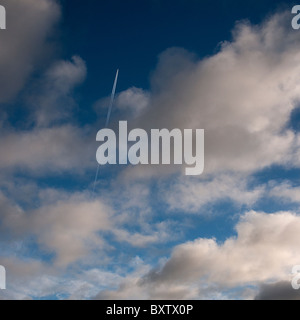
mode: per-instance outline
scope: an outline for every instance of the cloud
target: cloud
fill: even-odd
[[[253,211],[244,215],[236,227],[237,233],[237,237],[230,238],[222,244],[218,244],[215,239],[199,239],[179,246],[174,249],[172,256],[161,271],[153,274],[152,279],[156,281],[166,282],[171,281],[193,281],[203,278],[212,283],[216,283],[227,286],[235,286],[249,284],[274,278],[283,278],[293,265],[295,265],[300,258],[297,252],[299,237],[300,218],[292,213],[286,212],[272,214],[258,213]]]
[[[170,233],[171,229],[168,223],[162,222],[155,226],[151,226],[149,231],[144,234],[136,232],[130,232],[125,229],[113,229],[113,233],[118,242],[123,243],[125,242],[129,244],[134,247],[145,248],[152,244],[165,242],[175,237],[175,236]],[[147,227],[144,226],[145,230]]]
[[[12,129],[3,130],[1,134],[0,143],[0,150],[7,150],[0,155],[0,168],[12,171],[16,169],[22,169],[30,172],[34,175],[43,175],[55,172],[59,172],[63,171],[70,172],[77,168],[77,173],[83,172],[88,167],[95,165],[95,146],[94,139],[92,140],[88,129],[78,127],[70,125],[63,125],[50,128],[35,128],[29,131],[19,131]]]
[[[95,154],[96,143],[92,127],[79,127],[73,124],[72,110],[76,103],[73,97],[73,89],[84,81],[87,72],[85,62],[78,55],[69,60],[59,60],[48,69],[37,86],[37,90],[28,98],[33,110],[34,127],[29,130],[18,130],[3,125],[0,137],[0,166],[7,181],[1,183],[0,201],[1,241],[20,241],[25,246],[29,237],[38,248],[40,260],[48,253],[51,261],[47,266],[35,260],[28,262],[3,260],[14,271],[17,265],[29,273],[29,290],[21,293],[15,285],[14,290],[18,298],[51,295],[61,292],[72,299],[96,296],[100,299],[175,299],[222,298],[235,294],[228,291],[242,287],[243,297],[254,296],[246,286],[256,286],[273,281],[285,281],[292,266],[299,263],[300,218],[294,212],[280,212],[272,214],[251,211],[242,216],[236,227],[237,234],[222,243],[213,238],[201,238],[175,246],[169,258],[162,259],[157,268],[140,260],[131,272],[129,266],[119,266],[114,273],[95,269],[70,278],[56,272],[69,270],[73,267],[106,261],[105,249],[110,248],[105,239],[107,234],[117,241],[135,248],[145,248],[156,243],[162,244],[175,237],[171,226],[178,224],[164,220],[165,203],[172,210],[196,213],[206,205],[224,199],[230,199],[237,204],[251,206],[264,195],[269,186],[249,187],[249,174],[273,164],[299,166],[297,151],[300,137],[287,126],[292,111],[297,107],[300,97],[300,33],[290,32],[285,13],[273,16],[257,27],[241,21],[235,28],[232,42],[221,43],[219,52],[202,60],[181,48],[170,48],[161,55],[149,92],[133,87],[117,95],[116,104],[120,112],[131,112],[130,126],[147,128],[204,128],[206,132],[206,158],[205,175],[199,179],[190,179],[176,176],[167,181],[158,180],[148,184],[147,177],[166,177],[178,171],[176,167],[140,167],[128,168],[112,184],[113,176],[106,175],[99,185],[101,198],[96,199],[86,192],[73,193],[57,189],[43,189],[36,183],[23,183],[21,178],[12,178],[20,169],[32,178],[65,173],[81,174],[88,168],[96,167]],[[0,70],[15,75],[6,85],[6,94],[0,93],[0,102],[7,101],[22,89],[37,60],[43,55],[43,47],[48,43],[47,36],[61,12],[53,0],[21,1],[5,1],[8,11],[18,12],[24,9],[24,15],[11,32],[25,34],[20,44],[11,39],[7,49],[0,49]],[[298,202],[297,190],[287,183],[273,187],[269,195]],[[268,294],[268,287],[262,285],[259,297]],[[140,177],[140,182],[132,183],[129,176]],[[10,59],[20,59],[15,67]],[[9,6],[16,6],[17,10],[9,10]],[[29,27],[23,22],[30,18]],[[157,194],[161,195],[158,201],[154,201]],[[24,23],[24,32],[19,30]]]
[[[61,287],[62,292],[66,291],[70,293],[69,300],[73,300],[90,299],[96,295],[100,287],[105,288],[110,287],[114,287],[118,283],[119,283],[123,280],[122,276],[112,272],[106,271],[99,269],[92,269],[83,272],[74,282],[74,280],[68,283],[64,283],[64,286]]]
[[[138,285],[141,277],[146,273],[150,272],[150,266],[145,264],[139,257],[137,257],[131,261],[130,266],[134,269],[128,276],[119,280],[114,286],[119,288],[116,290],[110,290],[110,288],[105,290],[101,290],[97,295],[95,293],[94,299],[97,300],[131,300],[129,299],[138,300],[147,300],[147,292],[142,288]]]
[[[104,242],[98,234],[99,231],[107,230],[111,227],[108,214],[108,210],[99,200],[91,201],[87,201],[74,196],[66,202],[60,202],[52,206],[46,206],[32,213],[32,217],[26,220],[30,227],[33,234],[37,234],[38,238],[38,243],[56,253],[56,262],[60,265],[67,265],[88,256],[91,251],[96,249],[100,252],[104,246]]]
[[[170,219],[166,220],[158,216],[153,209],[151,190],[150,186],[146,183],[131,183],[127,181],[121,181],[117,177],[116,181],[113,181],[108,188],[101,190],[101,197],[114,209],[115,213],[113,221],[114,227],[111,231],[112,236],[118,243],[127,244],[135,248],[149,248],[149,246],[160,243],[166,243],[178,238],[180,234],[178,225],[175,221]],[[177,233],[173,233],[175,229]]]
[[[38,209],[26,211],[10,202],[4,195],[1,195],[0,201],[1,211],[2,231],[6,233],[11,232],[14,238],[18,237],[25,240],[28,235],[34,235],[37,242],[44,251],[55,254],[55,263],[59,266],[65,266],[88,257],[93,250],[104,251],[105,243],[99,233],[101,231],[106,231],[112,228],[110,220],[112,217],[110,209],[99,200],[94,200],[83,194],[73,194],[66,199],[58,200],[51,204],[41,205]]]
[[[300,300],[300,291],[298,290],[294,290],[291,285],[291,282],[283,281],[279,282],[270,284],[265,284],[261,285],[260,290],[255,299],[256,300]]]
[[[132,87],[128,89],[117,94],[114,101],[114,108],[118,110],[122,116],[121,117],[125,114],[132,120],[132,119],[136,118],[145,112],[146,109],[150,106],[151,96],[149,92],[140,88]],[[107,109],[110,103],[111,97],[106,97],[98,100],[94,105],[94,110],[101,116],[103,109]]]
[[[300,188],[298,187],[293,186],[290,182],[286,181],[277,185],[275,181],[269,183],[270,191],[269,190],[269,195],[276,198],[286,202],[292,202],[299,203],[300,201]]]
[[[120,109],[121,110],[129,110],[135,115],[137,115],[144,111],[149,105],[150,103],[150,94],[146,91],[142,89],[134,87],[132,87],[118,94],[116,101],[116,107]]]
[[[60,299],[78,300],[89,299],[97,294],[100,288],[104,289],[113,287],[123,280],[122,276],[112,272],[97,268],[93,268],[85,270],[65,270],[54,268],[39,261],[31,259],[23,259],[15,257],[0,257],[0,264],[6,267],[7,271],[7,290],[0,290],[0,300],[30,300],[36,298],[41,298],[48,297]]]
[[[76,105],[71,93],[74,88],[85,80],[87,71],[85,62],[79,56],[74,56],[71,61],[58,61],[47,71],[38,91],[37,95],[33,95],[30,99],[31,104],[35,107],[35,121],[38,126],[48,126],[60,120],[70,120],[72,108]]]
[[[196,213],[205,205],[214,203],[217,201],[231,199],[235,204],[251,206],[260,198],[264,195],[265,186],[260,186],[250,189],[248,188],[248,179],[242,176],[228,175],[221,175],[209,180],[202,179],[192,180],[180,177],[169,188],[166,187],[162,187],[162,191],[164,195],[164,199],[169,206],[169,210],[183,210],[186,212]]]
[[[122,282],[118,290],[104,290],[94,297],[95,300],[185,300],[194,299],[197,294],[197,290],[192,290],[192,288],[186,286],[174,285],[170,286],[162,285],[158,285],[150,289],[152,290],[145,290],[140,284],[140,279],[137,277],[129,277]]]
[[[22,130],[13,128],[4,120],[0,129],[1,134],[0,143],[1,150],[6,150],[0,157],[0,168],[5,168],[13,172],[17,169],[25,170],[36,175],[43,175],[55,172],[68,171],[72,171],[76,168],[78,173],[83,172],[89,167],[96,166],[95,154],[96,152],[96,146],[93,128],[88,126],[84,127],[80,127],[75,124],[74,118],[72,112],[76,104],[72,94],[73,89],[84,81],[87,72],[85,63],[79,56],[74,56],[71,61],[56,61],[47,71],[35,90],[27,98],[30,105],[31,114],[27,120],[31,125]],[[26,123],[26,118],[22,120]]]
[[[298,159],[294,153],[297,148],[298,137],[288,126],[292,111],[297,107],[300,100],[300,80],[299,75],[300,63],[300,33],[291,32],[289,12],[275,15],[256,26],[244,21],[238,23],[233,31],[233,41],[221,43],[219,52],[211,56],[201,59],[181,48],[170,48],[160,55],[158,65],[152,77],[151,98],[150,103],[143,114],[132,122],[132,127],[141,127],[148,130],[155,128],[205,129],[205,174],[216,174],[223,172],[250,173],[274,164],[297,165]],[[170,173],[163,167],[152,167],[152,176],[159,176]],[[150,168],[139,170],[131,170],[131,174],[142,175],[144,170],[147,178]],[[173,172],[179,171],[173,167]]]
[[[298,249],[300,221],[299,216],[289,212],[281,212],[273,214],[262,213],[251,211],[242,216],[236,227],[237,236],[229,238],[223,243],[219,243],[214,239],[202,238],[176,246],[170,258],[159,267],[141,276],[139,280],[130,281],[135,278],[131,275],[117,289],[98,294],[98,298],[106,298],[117,299],[127,295],[127,299],[134,299],[136,292],[142,297],[155,298],[159,292],[161,300],[180,295],[182,299],[203,299],[214,298],[220,299],[225,297],[234,296],[229,290],[235,288],[242,288],[246,291],[247,286],[258,286],[263,282],[274,280],[282,281],[288,279],[293,266],[298,263],[300,258]],[[249,296],[249,292],[243,294]]]
[[[6,102],[13,98],[23,87],[28,77],[35,69],[44,57],[49,54],[50,45],[49,36],[55,24],[58,20],[60,16],[60,8],[55,1],[49,0],[41,0],[37,1],[33,0],[2,0],[1,5],[5,6],[7,14],[7,29],[0,34],[0,85],[1,89],[0,98],[0,103]]]
[[[0,300],[12,300],[27,300],[32,298],[30,297],[34,295],[36,296],[45,290],[45,281],[40,281],[44,277],[46,280],[46,273],[49,280],[54,274],[52,270],[41,262],[32,259],[28,259],[24,260],[17,257],[4,257],[0,256],[0,264],[4,266],[7,272],[6,276],[7,290],[0,290]],[[47,286],[49,287],[49,281]]]

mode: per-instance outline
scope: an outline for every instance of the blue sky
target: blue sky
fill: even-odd
[[[85,101],[89,98],[92,102],[98,98],[106,95],[110,92],[116,68],[120,68],[122,72],[119,81],[119,89],[124,90],[132,86],[148,89],[150,73],[155,68],[157,61],[157,56],[166,49],[172,47],[182,47],[202,57],[213,54],[217,49],[219,42],[231,39],[231,32],[237,20],[248,19],[253,23],[258,23],[267,15],[283,7],[290,8],[294,2],[290,1],[251,1],[244,3],[237,1],[201,1],[193,0],[188,2],[179,0],[173,1],[90,1],[86,3],[79,0],[71,1],[63,1],[63,18],[61,24],[62,28],[58,34],[63,44],[60,53],[67,58],[75,53],[84,57],[89,68],[88,78],[84,85]]]
[[[143,1],[43,0],[0,0],[7,12],[7,30],[0,30],[0,247],[0,262],[7,270],[7,290],[0,292],[0,299],[238,299],[271,298],[279,294],[299,299],[298,292],[289,287],[292,267],[300,263],[299,243],[300,225],[299,149],[300,53],[300,32],[291,28],[293,1],[252,1],[148,0]],[[97,167],[96,154],[96,132],[104,127],[113,82],[117,68],[120,73],[110,126],[116,130],[119,121],[127,120],[130,127],[149,129],[154,128],[205,129],[205,170],[203,176],[187,177],[182,166],[101,166],[94,194],[93,185]]]

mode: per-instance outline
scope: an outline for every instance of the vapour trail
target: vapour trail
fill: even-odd
[[[116,74],[113,86],[110,102],[108,112],[106,121],[105,128],[108,128],[110,120],[113,104],[114,102],[117,85],[119,72],[119,68],[116,73]],[[98,164],[97,170],[95,178],[93,190],[93,194],[95,193],[95,189],[98,178],[99,173],[100,165]]]
[[[119,72],[119,70],[118,68],[116,75],[114,83],[112,92],[111,97],[109,108],[107,116],[106,124],[105,127],[107,128],[109,124],[111,113],[112,109],[115,96],[115,95],[117,84]]]

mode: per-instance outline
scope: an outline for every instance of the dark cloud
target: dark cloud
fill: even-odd
[[[6,102],[13,98],[24,86],[28,77],[35,69],[39,61],[48,54],[46,49],[50,49],[48,37],[54,26],[60,16],[60,8],[54,0],[29,0],[25,1],[13,0],[2,0],[1,3],[6,8],[7,16],[7,28],[0,36],[0,85],[1,89],[0,96],[0,103]]]
[[[261,285],[260,290],[256,297],[255,296],[255,300],[300,300],[300,290],[294,290],[292,287],[291,283],[287,281],[276,282],[278,283],[269,284],[265,284]]]

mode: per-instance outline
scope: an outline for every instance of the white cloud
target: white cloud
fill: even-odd
[[[247,286],[259,287],[261,283],[266,283],[272,281],[288,281],[293,266],[299,263],[300,257],[298,248],[300,239],[299,231],[300,225],[300,217],[290,212],[280,212],[273,214],[260,213],[252,211],[242,216],[236,227],[237,236],[229,238],[223,243],[219,243],[214,239],[206,239],[202,238],[176,246],[170,258],[162,266],[147,273],[137,275],[131,274],[120,283],[119,289],[101,292],[97,295],[97,299],[134,299],[139,297],[145,299],[221,299],[254,298],[256,291]],[[239,288],[239,297],[229,290]]]
[[[23,88],[25,82],[30,74],[37,66],[40,61],[48,54],[49,49],[49,42],[48,37],[54,25],[58,20],[60,16],[60,9],[56,2],[52,0],[2,0],[0,4],[5,6],[7,14],[7,28],[5,32],[1,32],[0,39],[0,85],[1,89],[0,98],[0,103],[5,102],[14,97],[16,93]]]
[[[127,90],[122,92],[118,94],[116,101],[116,105],[119,109],[124,110],[130,110],[135,115],[137,115],[144,111],[149,105],[150,103],[150,94],[144,90],[139,88],[133,87]]]
[[[132,127],[153,128],[191,128],[205,129],[205,173],[217,174],[228,171],[249,173],[276,164],[290,165],[297,162],[299,157],[293,156],[297,145],[297,135],[287,128],[292,110],[297,107],[300,97],[300,34],[290,31],[290,14],[276,14],[260,25],[254,26],[246,22],[239,22],[233,32],[233,40],[222,44],[219,52],[211,56],[201,60],[183,49],[173,48],[166,51],[160,56],[158,65],[152,79],[151,98],[150,104],[146,111],[132,123]],[[152,167],[152,176],[160,176],[170,172],[163,167]],[[131,174],[150,176],[149,169],[131,170]]]
[[[99,253],[104,247],[104,242],[97,233],[104,230],[108,230],[111,226],[109,220],[108,210],[99,200],[89,201],[74,196],[66,202],[59,202],[55,205],[43,207],[32,213],[32,217],[26,219],[27,223],[30,227],[32,232],[38,236],[38,243],[56,253],[56,263],[64,266],[87,257],[90,252],[96,249]]]
[[[95,159],[96,147],[95,136],[91,127],[80,127],[73,125],[72,110],[76,104],[72,96],[72,90],[85,79],[86,73],[86,66],[84,61],[80,57],[74,56],[71,61],[57,61],[47,72],[39,88],[39,92],[31,95],[29,99],[30,103],[33,108],[30,118],[34,121],[35,125],[29,130],[19,130],[13,129],[7,124],[1,128],[0,149],[7,151],[1,153],[0,160],[0,168],[5,168],[12,172],[16,169],[24,169],[35,175],[43,175],[55,172],[68,171],[72,171],[76,168],[77,174],[82,173],[89,167],[96,166],[96,157]]]
[[[70,122],[72,106],[74,108],[75,102],[71,94],[74,87],[82,83],[85,79],[87,71],[85,63],[79,56],[74,56],[71,61],[57,61],[47,72],[42,82],[37,94],[30,98],[30,102],[35,108],[35,121],[38,126],[48,126],[54,122],[67,119]]]
[[[287,181],[282,183],[278,184],[274,181],[270,183],[269,182],[270,192],[269,190],[269,195],[276,198],[277,199],[284,200],[290,202],[294,202],[299,203],[300,201],[300,187],[291,186],[293,185]]]
[[[195,296],[197,296],[197,289],[193,289],[189,287],[182,285],[163,285],[159,284],[156,286],[151,288],[151,290],[144,289],[140,284],[140,278],[138,277],[130,276],[122,282],[118,290],[104,290],[96,295],[95,299],[98,300],[183,300],[194,299]]]
[[[152,244],[161,243],[165,242],[175,237],[176,236],[171,234],[171,229],[168,224],[163,222],[158,224],[159,225],[148,227],[151,229],[144,233],[130,232],[125,229],[120,229],[114,228],[113,233],[118,242],[123,243],[125,242],[129,244],[134,247],[144,248]],[[143,227],[147,230],[147,225]]]
[[[88,195],[82,194],[75,194],[66,199],[57,201],[51,204],[43,205],[39,209],[26,211],[11,202],[1,194],[0,202],[1,208],[2,231],[7,233],[12,232],[14,236],[25,239],[27,235],[32,235],[36,236],[37,243],[46,251],[55,254],[55,264],[59,266],[65,266],[88,257],[93,250],[97,250],[99,254],[104,249],[106,245],[99,233],[101,231],[106,231],[111,229],[112,225],[110,221],[112,214],[111,210],[99,200],[90,199]]]
[[[260,198],[264,195],[265,186],[260,186],[249,190],[247,178],[239,175],[221,175],[211,180],[192,179],[180,178],[168,189],[166,187],[162,188],[163,196],[166,202],[168,203],[171,210],[183,210],[187,212],[197,213],[205,205],[216,201],[229,199],[237,204],[251,206]]]
[[[291,112],[300,100],[300,35],[286,28],[285,15],[276,15],[260,26],[241,23],[235,28],[233,42],[222,44],[220,52],[200,61],[193,55],[182,49],[170,49],[161,55],[159,64],[153,78],[151,93],[132,87],[119,95],[116,102],[120,110],[131,110],[136,116],[130,124],[135,127],[202,128],[206,130],[206,175],[197,180],[180,177],[172,187],[162,184],[156,191],[173,208],[195,213],[206,204],[222,199],[228,198],[239,204],[251,205],[265,193],[265,187],[248,188],[247,174],[275,163],[293,165],[299,165],[297,153],[300,137],[286,128]],[[68,287],[46,270],[44,265],[35,261],[28,267],[35,276],[27,293],[20,293],[15,289],[18,298],[67,291],[71,298],[88,297],[101,289],[98,298],[131,299],[189,299],[207,297],[226,297],[224,291],[240,286],[254,285],[271,280],[284,280],[291,266],[299,263],[300,257],[298,252],[300,220],[298,216],[289,212],[271,214],[248,212],[237,225],[237,235],[220,244],[214,239],[198,239],[175,247],[171,257],[157,270],[143,263],[125,278],[113,273],[105,273],[97,270],[85,275],[85,281],[73,280]],[[92,199],[88,193],[72,194],[55,189],[39,190],[38,185],[28,184],[15,190],[25,193],[15,198],[15,203],[0,193],[0,214],[2,235],[22,240],[33,234],[41,249],[56,254],[52,268],[66,266],[89,258],[95,252],[94,259],[104,260],[103,248],[107,248],[101,233],[111,233],[117,241],[125,242],[137,248],[166,241],[173,237],[167,222],[158,223],[153,220],[155,206],[149,183],[132,184],[128,178],[132,175],[142,179],[177,172],[176,167],[156,168],[151,167],[129,168],[116,183],[123,183],[112,192],[113,184],[106,191],[114,211],[101,200]],[[91,128],[79,128],[73,125],[52,125],[58,121],[65,120],[73,107],[72,89],[84,80],[87,68],[81,58],[75,56],[72,61],[58,61],[45,75],[42,95],[32,97],[36,108],[35,118],[38,126],[29,131],[2,129],[0,141],[0,168],[8,174],[18,168],[24,169],[33,176],[61,172],[82,172],[95,164],[95,137],[90,134]],[[24,9],[24,17],[14,32],[19,32],[21,23],[34,16],[29,28],[24,30],[24,43],[16,44],[13,39],[7,50],[0,49],[0,69],[16,75],[17,81],[7,83],[7,95],[0,95],[0,101],[6,101],[22,88],[45,41],[45,36],[59,15],[59,9],[52,0],[41,0],[38,5],[33,0],[21,1],[4,2],[9,10],[9,3]],[[287,184],[274,187],[269,194],[298,202],[298,189]],[[30,209],[26,210],[16,203],[34,192],[38,193],[39,207],[28,197]],[[24,45],[29,48],[20,59],[20,66],[30,65],[29,69],[19,68],[15,74],[10,59],[18,59]],[[2,183],[12,196],[15,183]],[[90,280],[95,277],[98,281],[96,287]],[[100,288],[102,282],[110,289]],[[67,102],[67,108],[61,108],[63,102]],[[27,265],[20,264],[20,268],[26,270]]]
[[[22,259],[14,257],[0,257],[0,264],[6,267],[7,273],[7,290],[0,290],[0,300],[10,299],[19,300],[27,300],[39,297],[55,297],[58,299],[83,300],[92,298],[102,289],[110,288],[114,287],[124,279],[121,276],[115,273],[95,268],[83,271],[73,270],[65,273],[65,270],[54,268],[33,259]]]
[[[132,87],[128,89],[117,94],[114,101],[114,108],[118,109],[123,114],[125,114],[132,119],[136,118],[145,112],[146,109],[150,106],[151,96],[149,92],[140,88]],[[107,109],[110,103],[111,96],[99,99],[94,105],[94,108],[97,113],[101,114],[103,109]]]
[[[62,291],[67,291],[70,293],[69,300],[91,299],[93,297],[97,294],[100,288],[109,288],[114,287],[123,280],[122,276],[112,272],[105,271],[98,269],[92,269],[83,272],[77,279],[76,281],[71,281],[69,285],[66,282],[62,288]]]
[[[269,214],[254,212],[253,211],[244,215],[236,227],[237,233],[237,237],[228,238],[223,244],[219,244],[213,239],[198,239],[192,242],[186,243],[175,248],[170,259],[160,271],[152,274],[150,280],[157,282],[182,282],[207,281],[208,283],[231,287],[256,283],[273,279],[284,279],[291,271],[291,267],[296,264],[300,257],[298,252],[300,220],[299,216],[288,212],[282,212],[274,214]]]
[[[52,270],[41,262],[31,259],[22,260],[22,259],[15,257],[4,257],[0,256],[0,264],[6,268],[6,276],[7,290],[0,290],[0,300],[6,299],[23,300],[31,299],[32,296],[37,296],[45,290],[45,287],[48,287],[49,289],[49,282],[52,277],[54,274]],[[45,286],[46,277],[49,280],[47,286]],[[43,277],[44,281],[40,281]]]
[[[1,153],[0,160],[0,168],[13,171],[17,168],[25,169],[33,174],[44,174],[62,171],[72,171],[77,168],[77,174],[84,171],[88,167],[96,164],[95,153],[95,144],[88,131],[88,130],[69,125],[47,128],[35,128],[29,131],[3,130],[0,139],[0,149],[6,151]]]

